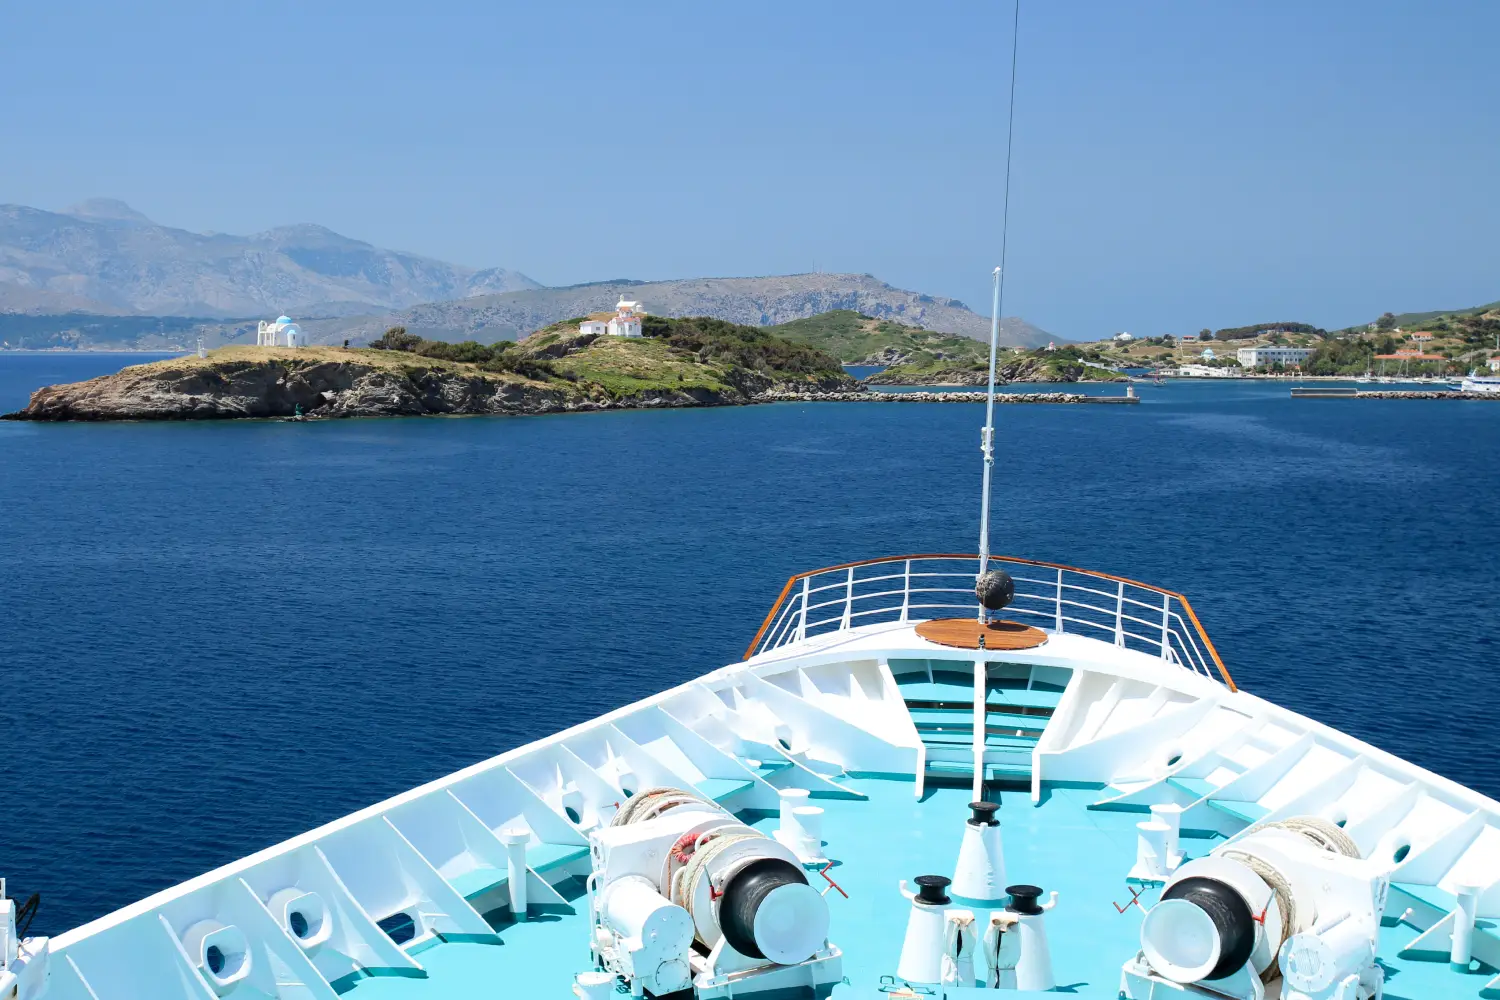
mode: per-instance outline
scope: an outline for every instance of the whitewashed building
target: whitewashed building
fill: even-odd
[[[1133,335],[1127,332],[1120,332],[1113,336],[1112,340],[1119,343],[1128,343],[1134,340]]]
[[[1249,368],[1272,365],[1279,363],[1285,365],[1302,363],[1314,353],[1314,349],[1276,346],[1258,346],[1237,349],[1237,359],[1242,366]]]
[[[642,337],[642,317],[644,313],[640,303],[621,299],[617,303],[615,316],[607,322],[607,333],[612,336],[631,337]]]
[[[302,329],[286,315],[281,315],[273,322],[260,321],[257,330],[257,346],[266,347],[284,347],[297,348],[307,345]]]
[[[604,335],[637,338],[642,336],[642,318],[646,313],[639,302],[620,299],[613,315],[605,313],[593,314],[579,323],[579,333],[584,334]]]

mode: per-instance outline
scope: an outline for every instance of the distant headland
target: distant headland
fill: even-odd
[[[121,372],[83,382],[38,389],[26,408],[6,418],[26,420],[91,420],[297,418],[459,414],[526,414],[632,408],[749,404],[766,391],[848,391],[858,386],[836,359],[820,351],[747,327],[706,318],[682,319],[645,316],[646,336],[624,337],[579,331],[583,317],[542,329],[520,343],[504,341],[489,345],[428,340],[395,326],[367,347],[286,346],[284,339],[257,346],[237,346],[125,368]]]
[[[5,419],[47,421],[178,420],[253,418],[319,419],[362,416],[528,414],[638,408],[718,406],[801,400],[861,400],[870,398],[823,343],[856,360],[882,351],[922,363],[974,365],[977,341],[882,323],[854,312],[835,316],[779,333],[707,317],[675,318],[646,314],[638,302],[621,300],[614,311],[575,317],[544,327],[519,342],[431,341],[397,325],[364,347],[306,345],[303,327],[286,316],[257,326],[257,345],[231,346],[129,367],[109,376],[36,390],[26,407]],[[1095,372],[1086,366],[1052,365],[1049,357],[1006,362],[1013,377],[1028,363],[1042,373],[1039,381],[1076,381]],[[1050,393],[1048,402],[1073,402],[1072,398]]]

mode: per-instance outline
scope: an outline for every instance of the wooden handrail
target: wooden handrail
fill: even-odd
[[[1215,646],[1203,627],[1188,599],[1181,593],[1132,579],[1111,574],[1058,563],[1016,557],[991,555],[993,561],[1049,568],[1124,584],[1163,595],[1178,601],[1201,639],[1227,687],[1232,691],[1239,691]],[[796,584],[803,579],[834,571],[875,564],[934,559],[978,560],[978,554],[942,553],[915,554],[874,558],[838,564],[804,572],[789,577],[773,606],[766,616],[744,655],[743,660],[750,659]]]

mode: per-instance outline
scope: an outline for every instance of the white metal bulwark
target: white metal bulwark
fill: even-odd
[[[1139,651],[1212,679],[1227,679],[1182,598],[1171,592],[1091,571],[992,555],[989,564],[1006,568],[1016,585],[1015,599],[1005,610],[1006,617],[1049,630],[1103,640],[1117,647]],[[903,556],[812,572],[797,579],[797,585],[774,610],[746,656],[775,650],[816,637],[872,626],[976,615],[978,605],[973,588],[975,556]]]

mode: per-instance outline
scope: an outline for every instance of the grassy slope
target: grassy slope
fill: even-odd
[[[987,346],[967,337],[938,333],[869,317],[850,310],[834,310],[811,317],[764,328],[768,333],[824,350],[846,364],[858,362],[888,347],[927,356],[913,358],[913,363],[919,364],[937,360],[935,352],[939,351],[957,358],[979,359],[985,355]]]
[[[556,346],[568,352],[549,361],[557,371],[600,386],[616,397],[647,391],[706,391],[733,394],[748,368],[776,382],[813,382],[828,378],[846,378],[834,359],[761,329],[711,319],[646,317],[645,337],[631,339],[602,336],[580,349],[567,346],[566,342],[577,334],[577,320],[569,320],[543,328],[524,339],[519,346],[523,351],[541,353]]]
[[[693,355],[674,351],[660,340],[602,337],[586,347],[553,363],[559,371],[574,374],[580,379],[601,385],[613,395],[627,395],[649,390],[687,390],[702,389],[717,392],[728,392],[733,390],[724,380],[722,365],[698,362]]]
[[[1419,329],[1422,325],[1444,318],[1482,315],[1489,312],[1500,311],[1500,301],[1465,309],[1432,311],[1400,314],[1395,317],[1395,324],[1405,330]]]
[[[127,367],[128,371],[153,370],[170,370],[187,371],[197,367],[212,367],[229,363],[246,363],[273,360],[296,362],[304,365],[327,362],[338,363],[360,363],[376,369],[402,373],[412,369],[450,371],[481,375],[499,381],[534,382],[514,373],[481,371],[476,365],[420,356],[404,352],[316,345],[299,348],[271,348],[242,345],[230,345],[210,351],[205,359],[190,355]]]

